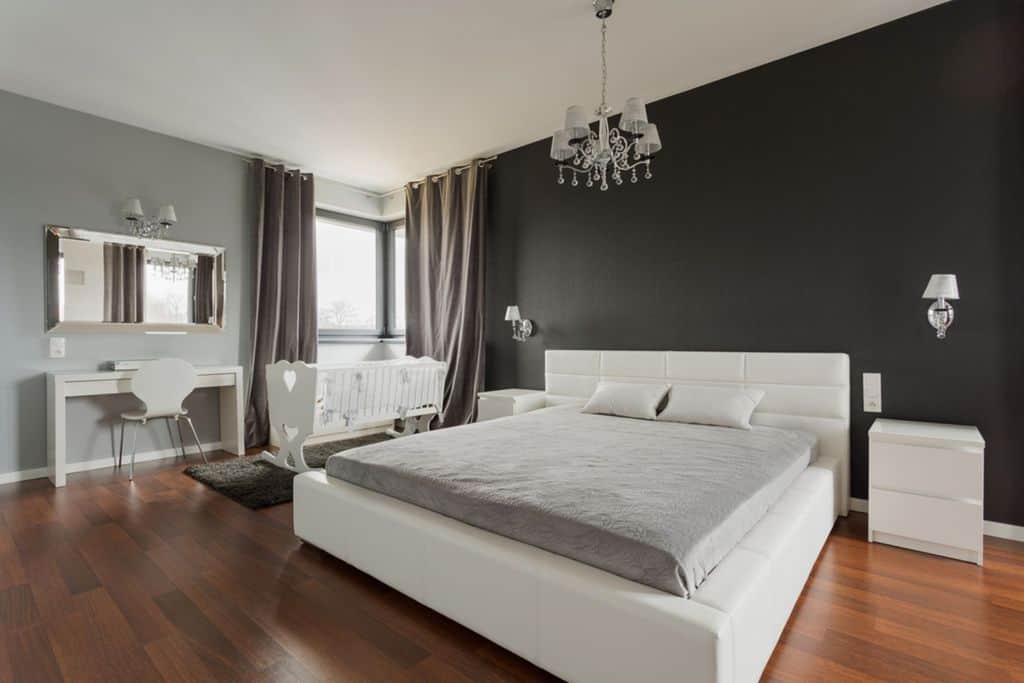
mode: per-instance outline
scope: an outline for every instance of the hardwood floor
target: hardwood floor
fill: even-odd
[[[316,549],[299,542],[292,534],[290,504],[253,513],[181,474],[182,460],[139,464],[134,485],[124,472],[107,470],[71,475],[67,489],[53,489],[45,479],[0,487],[0,681],[124,681],[172,680],[309,681],[313,680],[518,681],[552,680],[546,673]],[[1024,545],[986,538],[985,568],[864,542],[866,517],[855,514],[837,524],[764,676],[766,680],[1024,681]]]

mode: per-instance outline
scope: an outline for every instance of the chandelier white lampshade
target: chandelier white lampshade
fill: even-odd
[[[648,123],[643,125],[642,133],[636,144],[642,155],[651,156],[661,150],[661,142],[657,127],[655,124]]]
[[[145,214],[143,211],[140,199],[136,198],[125,200],[122,211],[123,217],[130,220],[143,218]]]
[[[587,115],[584,107],[579,105],[573,105],[567,108],[565,119],[565,128],[559,132],[564,132],[569,140],[585,139],[589,136],[591,131],[587,119]]]
[[[550,156],[556,163],[558,184],[564,184],[568,173],[573,186],[578,186],[583,179],[587,187],[599,186],[601,190],[608,190],[610,180],[622,185],[624,173],[629,173],[631,182],[636,183],[641,168],[645,179],[653,178],[651,167],[652,156],[663,148],[656,126],[648,122],[645,103],[640,98],[632,97],[627,99],[617,127],[610,127],[608,119],[613,110],[607,105],[607,19],[611,16],[615,0],[592,0],[595,15],[601,22],[601,50],[602,82],[601,101],[594,113],[598,119],[597,131],[590,127],[586,111],[582,106],[574,105],[567,108],[564,128],[553,134]]]
[[[173,205],[167,205],[160,207],[157,220],[160,224],[167,225],[174,225],[177,221],[176,214]]]
[[[520,321],[521,317],[518,305],[511,305],[507,307],[505,317],[505,321]]]
[[[925,299],[947,299],[958,300],[959,298],[957,279],[955,274],[932,274],[922,296]]]
[[[624,131],[638,135],[643,133],[644,129],[648,124],[646,109],[644,102],[639,98],[632,97],[627,99],[619,123],[619,128]]]
[[[553,135],[550,156],[554,159],[560,161],[565,161],[570,159],[575,155],[576,151],[570,144],[570,134],[568,130],[564,129],[558,131]]]

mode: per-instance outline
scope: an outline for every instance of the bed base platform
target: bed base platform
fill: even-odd
[[[838,482],[843,473],[841,459],[825,456],[808,468],[764,517],[722,561],[689,600],[663,592],[325,475],[323,471],[310,471],[295,478],[294,532],[301,538],[552,673],[570,681],[676,681],[722,683],[758,681],[836,519]]]

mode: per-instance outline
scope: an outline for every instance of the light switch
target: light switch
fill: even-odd
[[[54,359],[66,357],[66,338],[62,337],[50,337],[49,342],[49,357]]]
[[[863,373],[863,390],[864,412],[881,413],[882,409],[881,373]]]

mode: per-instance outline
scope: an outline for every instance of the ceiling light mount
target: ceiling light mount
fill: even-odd
[[[595,14],[598,19],[606,19],[612,15],[614,2],[616,0],[593,0],[593,6],[595,10]]]

